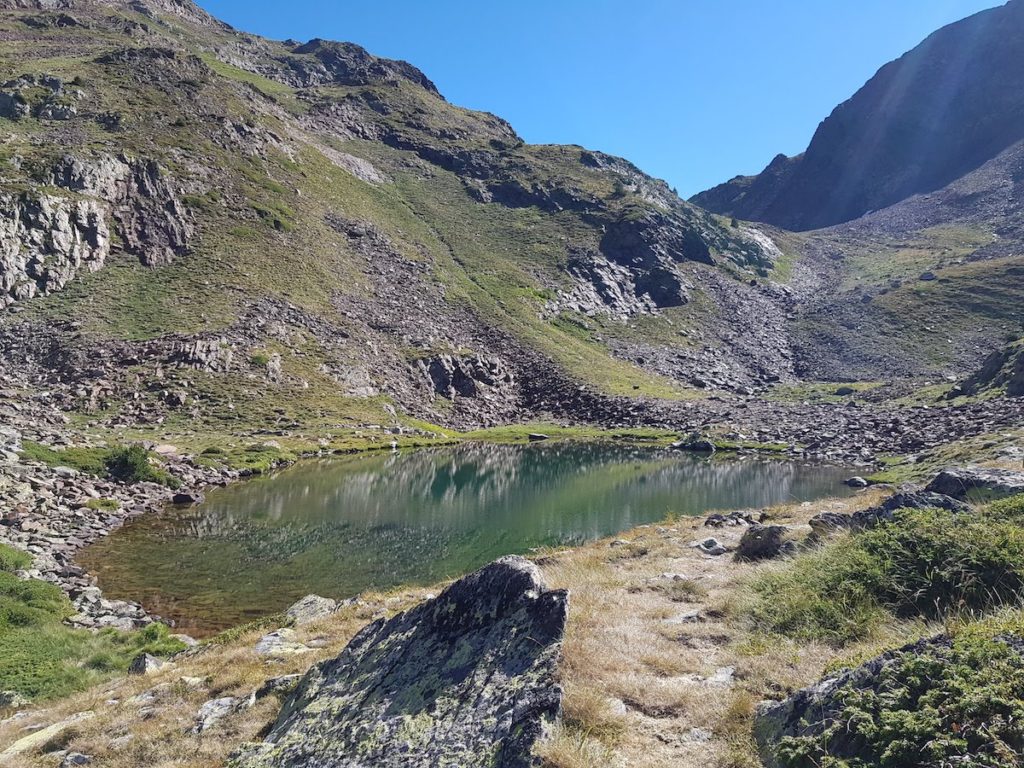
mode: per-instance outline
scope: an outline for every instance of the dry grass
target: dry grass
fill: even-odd
[[[749,768],[760,765],[749,733],[755,702],[807,685],[840,660],[840,653],[824,644],[765,641],[737,617],[746,582],[760,571],[780,567],[774,563],[750,564],[734,562],[731,557],[706,557],[688,545],[710,534],[729,546],[738,542],[742,528],[705,529],[699,520],[686,519],[657,526],[643,526],[621,537],[627,544],[604,542],[545,557],[544,572],[551,585],[571,589],[572,601],[561,672],[565,695],[565,721],[544,747],[543,755],[551,768],[594,768],[617,765],[656,768]],[[852,499],[770,509],[772,521],[805,528],[808,517],[825,509],[841,512],[869,506],[880,498],[881,491],[867,491]],[[897,644],[926,630],[920,626],[898,625],[886,628],[869,643],[844,651],[846,657],[872,654],[879,646]],[[722,670],[733,668],[731,679]]]
[[[706,557],[688,545],[709,534],[699,520],[685,519],[642,527],[620,537],[628,543],[604,541],[538,558],[550,586],[571,589],[571,604],[560,674],[565,693],[564,719],[541,749],[550,768],[641,766],[649,768],[745,768],[758,765],[748,731],[755,701],[809,684],[840,657],[826,645],[764,642],[736,617],[745,582],[757,573],[778,565],[735,563],[730,556]],[[243,632],[226,644],[210,645],[177,660],[172,668],[146,677],[122,679],[77,696],[47,710],[31,711],[0,724],[0,751],[20,737],[78,712],[91,711],[96,715],[66,731],[58,745],[94,756],[94,764],[119,768],[213,768],[242,742],[256,739],[276,715],[279,702],[272,696],[228,717],[201,737],[189,732],[203,703],[219,696],[247,697],[268,678],[306,670],[312,663],[337,654],[356,631],[377,615],[401,611],[427,596],[429,590],[407,590],[399,593],[366,597],[364,606],[347,609],[322,622],[297,629],[300,642],[322,641],[323,646],[307,654],[275,661],[256,656],[253,647],[263,631]],[[772,519],[799,527],[824,508],[842,512],[871,505],[880,495],[873,490],[851,499],[773,509]],[[883,644],[897,644],[924,628],[903,625],[888,627],[870,643],[846,650],[846,656],[867,655]],[[14,758],[10,768],[54,767],[57,761],[36,751]],[[743,529],[729,528],[709,532],[725,544],[735,544]]]
[[[336,655],[359,629],[376,616],[404,610],[424,598],[428,590],[412,590],[399,593],[366,597],[365,605],[347,608],[321,622],[297,628],[297,641],[324,645],[308,653],[272,660],[257,655],[253,648],[266,629],[240,633],[227,644],[211,644],[176,659],[172,667],[143,677],[124,678],[72,697],[48,709],[28,712],[0,723],[0,752],[24,736],[80,712],[93,712],[95,716],[75,724],[46,749],[65,748],[93,756],[93,764],[111,768],[212,768],[220,765],[240,743],[259,739],[259,734],[276,716],[280,702],[272,695],[228,717],[202,735],[191,734],[200,707],[210,699],[228,696],[247,698],[269,678],[306,671],[316,661]],[[7,760],[5,768],[54,767],[60,762],[35,750]]]

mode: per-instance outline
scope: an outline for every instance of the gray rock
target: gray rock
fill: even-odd
[[[93,761],[91,756],[76,752],[71,752],[64,756],[64,757],[60,764],[60,768],[74,768],[78,766],[90,765]]]
[[[254,650],[258,655],[269,656],[287,656],[309,652],[309,647],[295,640],[296,634],[292,629],[284,628],[263,636],[257,643]]]
[[[146,675],[158,671],[167,667],[169,663],[147,653],[143,653],[136,657],[131,663],[128,670],[129,674],[134,675]]]
[[[734,667],[720,667],[713,674],[704,680],[705,684],[714,687],[725,687],[733,684],[735,671]]]
[[[17,692],[13,691],[4,690],[0,692],[0,708],[9,709],[18,709],[29,705],[32,702],[27,698]]]
[[[925,490],[961,499],[989,499],[1024,494],[1024,472],[1011,470],[973,467],[969,468],[942,470],[929,484]]]
[[[548,435],[540,433],[530,433],[528,436],[528,440],[531,442],[538,442],[545,441],[550,439]]]
[[[681,451],[686,451],[700,453],[715,453],[717,449],[713,441],[708,438],[703,436],[698,433],[694,433],[673,443],[669,446],[672,450]]]
[[[691,547],[698,549],[705,554],[713,556],[719,556],[728,552],[728,548],[723,545],[716,538],[708,538],[701,541],[692,543]]]
[[[735,559],[752,561],[776,558],[793,551],[795,547],[794,542],[787,538],[790,530],[787,526],[754,524],[745,530],[736,550]]]
[[[255,697],[257,700],[262,699],[270,695],[284,695],[292,693],[302,679],[302,675],[296,674],[291,674],[268,679],[256,690]]]
[[[196,716],[196,723],[191,732],[197,734],[202,733],[215,725],[236,710],[239,704],[239,699],[230,696],[211,700],[202,705]]]
[[[869,485],[868,481],[862,477],[858,476],[854,476],[844,481],[844,484],[852,488],[863,488]]]
[[[315,595],[306,595],[286,610],[286,614],[291,620],[294,625],[303,625],[329,616],[339,608],[336,600]]]
[[[451,585],[436,598],[389,620],[375,621],[356,636],[341,655],[312,669],[283,707],[264,744],[244,748],[230,763],[234,768],[391,766],[409,768],[457,765],[463,768],[518,768],[537,764],[531,752],[546,723],[559,715],[562,694],[554,679],[568,605],[567,592],[545,590],[537,567],[520,557],[503,558]]]
[[[824,535],[839,530],[864,530],[874,527],[880,523],[892,520],[895,512],[900,509],[944,509],[957,513],[970,513],[971,507],[963,502],[946,495],[929,491],[907,491],[894,494],[877,506],[847,515],[836,513],[822,513],[813,517],[809,522],[812,529],[817,535]]]

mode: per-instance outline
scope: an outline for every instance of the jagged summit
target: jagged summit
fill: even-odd
[[[406,62],[380,58],[372,55],[360,46],[351,43],[328,41],[317,38],[291,49],[293,54],[311,56],[320,61],[333,76],[333,82],[342,85],[366,85],[376,82],[393,82],[400,79],[405,79],[440,97],[438,89],[420,70]]]
[[[716,212],[769,223],[795,230],[808,230],[844,222],[901,201],[912,195],[938,189],[980,166],[1024,137],[1024,1],[1014,0],[999,8],[987,10],[938,30],[910,52],[885,66],[849,100],[838,106],[819,127],[805,154],[793,158],[777,157],[756,177],[740,177],[691,198],[693,202]]]

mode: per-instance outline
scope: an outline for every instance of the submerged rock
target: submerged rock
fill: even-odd
[[[532,747],[561,709],[561,691],[554,678],[568,606],[567,592],[545,590],[538,568],[520,557],[505,557],[451,585],[438,597],[386,621],[382,619],[363,629],[339,656],[312,669],[284,705],[264,744],[244,748],[229,764],[235,768],[258,768],[396,766],[407,768],[442,766],[516,768],[535,765]]]

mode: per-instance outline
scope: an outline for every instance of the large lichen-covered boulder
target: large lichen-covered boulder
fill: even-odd
[[[452,584],[441,595],[389,620],[379,620],[362,630],[339,656],[312,669],[284,705],[264,743],[244,748],[230,763],[235,768],[343,768],[398,766],[408,767],[515,768],[534,765],[533,748],[547,724],[558,716],[562,695],[554,677],[568,606],[567,592],[546,590],[536,566],[519,557],[506,557]]]

